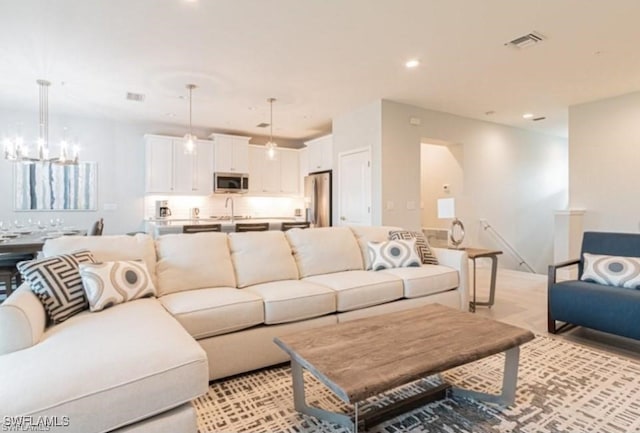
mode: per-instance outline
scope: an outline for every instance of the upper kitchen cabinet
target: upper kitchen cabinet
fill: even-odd
[[[212,189],[212,168],[213,142],[202,140],[197,141],[196,153],[192,155],[185,154],[183,146],[184,142],[182,138],[176,137],[153,135],[145,135],[145,169],[146,181],[145,192],[152,193],[210,194]]]
[[[332,135],[329,135],[305,142],[307,149],[308,173],[330,170],[332,169],[333,161],[333,144]]]
[[[298,195],[300,191],[299,187],[300,183],[299,158],[297,150],[278,148],[277,153],[278,157],[274,160],[267,159],[264,146],[249,146],[249,157],[250,161],[249,170],[249,194],[284,195]]]
[[[213,159],[215,172],[230,173],[249,173],[249,137],[213,133],[210,137],[214,144],[214,155]]]
[[[294,195],[300,194],[300,174],[299,155],[299,151],[289,150],[284,150],[280,149],[280,189],[283,194]]]

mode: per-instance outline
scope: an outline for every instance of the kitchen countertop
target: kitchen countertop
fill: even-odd
[[[290,221],[303,221],[303,217],[275,217],[249,218],[245,217],[235,219],[232,223],[229,219],[211,218],[204,218],[195,219],[179,218],[151,219],[147,220],[146,231],[155,237],[168,234],[182,233],[182,226],[196,224],[221,224],[221,228],[223,232],[234,232],[236,223],[268,222],[270,225],[270,230],[281,230],[281,222]]]

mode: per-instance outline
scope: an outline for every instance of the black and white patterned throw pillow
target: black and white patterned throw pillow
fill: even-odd
[[[389,234],[389,240],[405,240],[416,239],[416,250],[423,264],[429,264],[438,265],[438,261],[431,249],[425,236],[421,232],[408,231],[404,230],[402,231],[391,231]]]
[[[49,317],[53,323],[60,323],[90,307],[83,287],[79,269],[80,263],[96,263],[90,251],[86,250],[81,250],[70,254],[66,254],[25,262],[18,263],[18,268],[24,280],[29,283],[31,289],[41,301]]]

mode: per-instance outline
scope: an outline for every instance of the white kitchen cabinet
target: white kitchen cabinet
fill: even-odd
[[[214,154],[213,159],[215,172],[230,173],[249,173],[249,143],[250,137],[237,136],[231,135],[214,133],[209,136],[214,144]]]
[[[161,193],[172,192],[173,188],[173,144],[172,139],[164,137],[150,136],[145,136],[145,174],[146,180],[145,191],[148,193]]]
[[[333,163],[333,144],[332,135],[329,135],[305,142],[307,149],[308,171],[310,173],[321,171],[331,170]]]
[[[197,143],[197,152],[193,155],[185,155],[184,150],[184,143],[182,137],[176,137],[152,135],[145,135],[146,173],[146,183],[145,192],[153,193],[209,194],[212,189],[212,142],[200,140]]]
[[[283,194],[294,195],[298,195],[300,192],[300,176],[299,153],[298,151],[281,151],[279,156],[280,166],[280,190]]]
[[[278,148],[278,158],[274,160],[267,159],[264,146],[249,146],[249,193],[257,194],[282,195],[298,195],[300,182],[299,159],[297,150],[293,150]]]
[[[253,146],[249,146],[248,155],[249,153],[249,183],[248,194],[259,194],[263,193],[263,184],[262,180],[263,162],[265,158],[264,147]]]

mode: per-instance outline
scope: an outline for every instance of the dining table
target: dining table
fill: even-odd
[[[25,233],[0,233],[0,254],[7,253],[11,253],[30,254],[36,257],[43,247],[45,243],[48,239],[53,239],[62,236],[79,236],[86,235],[86,230],[68,230],[60,232],[55,232],[37,231]]]

